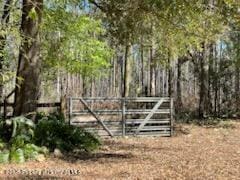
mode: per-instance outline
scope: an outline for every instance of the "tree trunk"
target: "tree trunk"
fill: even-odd
[[[169,97],[172,97],[173,93],[172,82],[173,77],[172,76],[172,69],[170,57],[170,53],[169,55],[168,60],[169,67],[168,68],[168,93]]]
[[[177,108],[175,109],[179,112],[181,112],[182,106],[183,105],[182,102],[182,90],[181,83],[182,73],[181,66],[182,64],[181,59],[178,59],[177,66],[177,93],[176,106]]]
[[[2,77],[3,69],[4,56],[3,54],[6,43],[6,36],[0,36],[0,100],[3,101],[3,75]],[[1,19],[1,25],[3,28],[7,26],[9,22],[10,14],[10,8],[12,1],[13,0],[6,0],[3,8],[3,13]]]
[[[150,49],[150,55],[149,53],[150,57],[149,56],[150,60],[150,91],[149,96],[155,97],[154,96],[156,95],[155,86],[155,66],[154,53],[153,46],[151,46]]]
[[[87,79],[86,75],[82,75],[82,91],[81,96],[83,97],[87,97],[88,96],[87,94],[88,90],[87,92],[87,87],[88,83],[87,85]]]
[[[217,107],[218,99],[218,80],[216,75],[220,72],[218,70],[218,66],[217,51],[217,46],[215,46],[214,49],[214,71],[215,73],[213,81],[214,95],[214,116],[217,117],[218,113]]]
[[[222,113],[222,93],[223,89],[222,84],[222,77],[221,73],[222,73],[224,69],[223,58],[223,44],[220,45],[219,54],[219,58],[218,62],[219,60],[218,64],[219,62],[218,69],[218,73],[219,77],[217,77],[217,90],[218,88],[217,93],[218,93],[217,97],[218,97],[217,101],[217,105],[218,117],[220,117]]]
[[[209,59],[208,63],[209,61],[208,76],[208,96],[207,101],[209,114],[212,114],[213,112],[212,96],[213,84],[212,82],[213,78],[212,78],[214,70],[213,72],[213,66],[214,50],[214,46],[212,43],[209,48]]]
[[[199,106],[199,118],[204,118],[206,117],[208,112],[207,107],[208,88],[208,65],[206,57],[206,47],[204,44],[204,49],[201,55],[200,56],[200,92],[199,97],[200,95]]]
[[[143,45],[141,45],[141,84],[142,94],[144,94],[144,52]]]
[[[113,64],[112,76],[111,74],[112,78],[112,90],[111,94],[114,96],[116,96],[116,60],[114,56],[112,64]]]
[[[68,77],[66,73],[60,73],[60,101],[61,105],[60,107],[60,111],[65,118],[66,120],[67,118],[67,113],[68,99],[67,101],[68,95]]]
[[[39,33],[42,16],[43,4],[43,0],[23,0],[22,11],[21,33],[23,38],[19,54],[19,59],[17,71],[17,77],[19,77],[16,81],[15,101],[14,110],[14,115],[17,116],[30,113],[35,112],[37,108],[37,104],[40,94],[40,76],[41,62],[42,60],[40,56],[40,40]],[[36,13],[36,17],[30,17],[29,14],[35,11]],[[20,78],[24,79],[22,81],[18,79]]]
[[[235,65],[235,93],[236,105],[235,103],[236,108],[236,112],[238,113],[240,112],[240,48],[238,45],[237,52],[237,57]],[[240,32],[238,35],[238,39],[237,41],[239,45],[240,43]],[[237,114],[239,115],[240,115],[240,114]]]
[[[130,78],[131,72],[131,65],[129,59],[129,52],[131,47],[128,43],[128,45],[126,45],[125,54],[124,70],[123,84],[123,88],[122,97],[127,97],[129,96],[130,84],[131,78],[130,80],[131,76]]]
[[[236,112],[239,112],[240,110],[240,106],[239,108],[240,104],[240,67],[239,69],[238,65],[236,65],[235,76],[236,76],[235,79],[235,91],[236,105]]]

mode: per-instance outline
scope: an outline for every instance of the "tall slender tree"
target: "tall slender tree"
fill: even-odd
[[[208,107],[207,101],[208,95],[208,70],[207,53],[207,48],[205,42],[203,45],[203,50],[200,54],[200,78],[199,76],[200,81],[200,85],[199,98],[200,96],[199,105],[199,117],[202,118],[206,117],[208,113],[207,107]]]

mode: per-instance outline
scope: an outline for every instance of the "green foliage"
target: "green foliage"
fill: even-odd
[[[73,13],[68,11],[62,7],[56,6],[57,7],[46,8],[45,13],[45,17],[43,26],[43,30],[45,31],[43,38],[44,38],[44,48],[43,52],[45,59],[45,64],[46,68],[54,68],[67,70],[68,72],[75,73],[79,73],[86,76],[98,76],[102,74],[102,70],[109,67],[109,61],[112,54],[112,50],[109,47],[106,41],[101,38],[105,33],[101,23],[101,21],[95,19],[89,16],[79,13]]]
[[[13,118],[0,123],[1,136],[0,143],[0,163],[6,163],[10,162],[17,163],[22,163],[28,160],[37,160],[40,155],[47,155],[49,152],[48,148],[52,151],[57,148],[65,152],[70,152],[74,150],[83,150],[89,152],[97,149],[100,144],[100,140],[90,133],[87,132],[80,128],[68,125],[61,114],[53,113],[49,115],[42,113],[38,113],[37,118],[39,122],[35,125],[32,121],[22,116]]]
[[[1,139],[0,140],[0,150],[3,150],[6,146],[5,142]]]
[[[0,27],[0,57],[2,66],[0,70],[0,85],[5,85],[10,82],[14,80],[15,80],[16,76],[15,69],[14,70],[15,61],[13,61],[17,59],[19,47],[20,39],[19,26],[16,24],[19,24],[19,20],[21,15],[21,8],[19,8],[19,3],[15,3],[12,1],[9,2],[13,2],[8,6],[5,6],[8,8],[4,10],[10,9],[10,13],[12,14],[6,17],[10,17],[8,22],[7,18],[3,19],[1,19],[3,14],[3,5],[9,1],[3,1],[0,11],[1,13],[0,18],[1,16]]]
[[[35,159],[36,159],[38,155],[42,153],[44,154],[48,154],[48,150],[47,148],[43,146],[44,147],[39,147],[33,144],[32,144],[28,143],[30,144],[25,144],[24,148],[23,146],[24,154],[25,158],[34,160]]]
[[[18,149],[11,151],[10,158],[11,158],[11,162],[16,163],[24,163],[25,162],[24,151],[22,149],[18,148]]]
[[[32,8],[29,13],[28,16],[30,18],[33,20],[36,20],[37,18],[37,13],[35,8]]]
[[[5,72],[1,71],[0,72],[0,77],[1,77],[0,81],[0,85],[2,85],[12,80],[15,76],[15,72],[14,72],[7,70],[3,71]]]
[[[65,121],[64,115],[56,111],[55,112],[49,113],[42,112],[38,112],[36,115],[36,120],[37,122],[41,120],[52,121],[60,121],[58,122],[64,123]]]
[[[66,152],[72,151],[77,149],[78,150],[92,151],[96,149],[97,149],[100,144],[100,141],[95,136],[90,133],[85,131],[79,127],[71,126],[68,124],[62,121],[57,120],[54,118],[48,117],[46,117],[39,121],[39,122],[36,127],[35,132],[35,141],[37,145],[42,146],[46,146],[52,151],[56,148]]]
[[[0,163],[8,163],[9,161],[15,163],[22,163],[26,161],[27,160],[36,160],[38,156],[38,155],[43,154],[47,155],[48,151],[45,147],[39,147],[33,144],[32,145],[33,141],[35,125],[32,121],[24,117],[19,116],[21,117],[17,117],[4,121],[6,122],[1,122],[0,127],[1,133],[2,131],[1,136],[2,140],[0,142]]]
[[[3,163],[8,163],[9,161],[9,156],[10,154],[8,150],[2,150],[4,151],[0,151],[0,164]]]
[[[13,128],[12,133],[12,138],[19,137],[17,138],[21,138],[25,141],[30,141],[33,136],[34,136],[34,132],[33,130],[35,127],[35,125],[32,120],[26,118],[22,116],[18,116],[20,117],[16,117],[9,120],[6,120],[6,124],[10,126],[11,124]]]
[[[125,45],[128,43],[133,44],[141,44],[145,46],[155,46],[157,56],[154,58],[159,61],[165,61],[186,55],[190,51],[198,50],[197,51],[202,50],[202,42],[209,43],[214,42],[227,27],[221,11],[218,11],[218,6],[216,5],[215,9],[210,8],[210,3],[197,0],[194,0],[190,2],[179,0],[175,1],[155,0],[138,0],[134,1],[108,0],[110,1],[98,0],[98,6],[104,13],[102,16],[103,21],[107,24],[106,28],[109,35],[118,44]]]

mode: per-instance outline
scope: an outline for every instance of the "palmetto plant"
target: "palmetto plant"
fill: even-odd
[[[97,149],[101,144],[100,140],[92,134],[79,127],[73,126],[71,126],[65,122],[60,119],[60,120],[54,116],[50,115],[51,116],[46,116],[41,118],[36,126],[34,140],[35,138],[35,143],[40,146],[44,146],[48,147],[50,151],[54,151],[55,148],[59,149],[64,152],[70,152],[74,150],[78,150],[90,152]]]
[[[0,163],[7,163],[10,161],[16,163],[22,163],[29,159],[33,160],[37,158],[39,154],[46,154],[48,149],[39,147],[33,144],[33,141],[35,125],[32,120],[26,118],[22,116],[18,117],[17,117],[7,120],[1,124],[2,129],[3,128],[9,129],[11,129],[6,132],[10,133],[10,138],[8,143],[3,140],[0,141]],[[7,138],[2,138],[6,140]]]
[[[27,160],[37,160],[44,155],[48,154],[48,150],[53,151],[57,148],[64,152],[73,152],[74,150],[81,151],[85,151],[90,152],[98,148],[101,144],[100,140],[92,134],[78,127],[70,126],[66,123],[62,117],[57,114],[52,114],[48,115],[42,114],[38,114],[37,118],[39,122],[36,124],[31,120],[21,116],[10,119],[0,123],[0,163],[6,163],[10,162],[19,163],[25,162]]]

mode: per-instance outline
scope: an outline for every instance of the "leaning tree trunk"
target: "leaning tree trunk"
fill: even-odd
[[[23,38],[19,54],[19,59],[17,71],[17,75],[15,95],[14,115],[16,116],[31,113],[36,111],[37,107],[37,102],[40,95],[40,71],[41,67],[40,46],[40,40],[39,33],[42,16],[43,4],[43,0],[23,0],[22,11],[21,33]],[[22,80],[18,79],[21,78]]]
[[[0,35],[0,74],[1,72],[0,76],[1,80],[0,78],[0,100],[3,100],[3,75],[2,77],[3,69],[4,57],[3,53],[6,43],[6,36],[4,35]],[[3,28],[7,26],[9,22],[10,16],[10,9],[12,1],[13,0],[6,0],[3,8],[3,13],[1,18],[1,22],[0,23]]]

